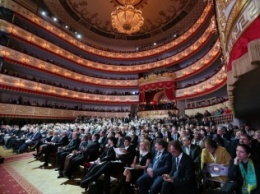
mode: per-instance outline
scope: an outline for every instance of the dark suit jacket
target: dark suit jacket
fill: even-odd
[[[40,131],[37,131],[32,137],[32,139],[31,137],[32,142],[36,143],[38,141],[42,138],[42,133],[41,135]]]
[[[104,147],[107,141],[107,137],[105,136],[101,138],[101,136],[98,141],[100,146],[100,147]]]
[[[103,152],[100,156],[100,162],[109,161],[115,160],[116,155],[114,149],[114,147],[111,147],[109,148]]]
[[[127,154],[124,154],[119,156],[119,160],[121,160],[124,165],[130,165],[133,161],[135,154],[135,149],[134,145],[131,144],[126,150],[127,152]]]
[[[83,152],[82,154],[83,154],[85,159],[88,159],[88,157],[90,161],[95,160],[96,160],[96,159],[99,155],[99,149],[100,147],[98,141],[92,141],[88,142],[88,143],[86,147],[86,151]]]
[[[234,160],[233,158],[230,162],[229,168],[228,171],[228,177],[230,181],[235,181],[237,182],[239,187],[238,186],[238,191],[236,193],[240,194],[241,192],[241,188],[243,184],[243,179],[242,175],[240,171],[239,165],[234,165]],[[254,163],[255,170],[257,182],[257,186],[256,190],[258,190],[259,192],[260,186],[260,168],[259,164]],[[258,191],[257,193],[253,192],[251,193],[254,194],[258,194]]]
[[[60,139],[59,136],[55,136],[53,137],[52,137],[50,142],[57,143],[59,140]]]
[[[55,147],[64,146],[66,146],[69,142],[67,134],[66,136],[62,137],[61,136],[55,144]]]
[[[77,139],[73,139],[68,143],[70,144],[66,145],[65,150],[67,152],[72,152],[73,150],[77,150],[81,141],[79,138],[75,138]]]
[[[193,160],[185,153],[184,152],[180,161],[179,160],[178,172],[176,168],[176,157],[172,157],[172,165],[171,169],[170,176],[173,177],[174,173],[177,171],[177,177],[174,179],[174,183],[173,183],[175,187],[182,187],[188,189],[193,189],[192,185],[194,185],[195,181],[195,170]]]
[[[161,175],[169,173],[171,169],[172,161],[172,156],[168,151],[164,150],[158,162],[157,168],[152,170],[154,171],[153,172],[154,176],[161,176]],[[153,158],[149,165],[149,168],[153,168],[153,165],[156,159],[155,160],[156,156],[156,153],[153,157]]]
[[[194,163],[199,164],[200,164],[200,160],[201,150],[200,146],[192,144],[190,146],[190,155],[189,155],[192,159]],[[182,145],[182,149],[185,154],[186,152],[184,145],[183,147]]]

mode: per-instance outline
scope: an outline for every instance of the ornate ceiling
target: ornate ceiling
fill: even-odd
[[[161,1],[157,0],[135,0],[134,8],[141,10],[144,18],[144,24],[139,32],[131,35],[120,34],[116,30],[112,28],[111,21],[111,12],[115,11],[117,6],[121,5],[125,1],[123,0],[56,0],[42,0],[53,16],[56,16],[61,22],[66,24],[76,31],[82,34],[85,41],[99,47],[127,50],[133,50],[137,47],[148,47],[155,42],[159,44],[163,41],[170,40],[176,34],[180,35],[190,27],[202,13],[205,3],[203,0],[165,0]]]

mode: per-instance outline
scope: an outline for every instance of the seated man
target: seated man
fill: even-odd
[[[42,142],[42,144],[38,144],[39,148],[37,148],[37,153],[32,155],[36,158],[34,159],[41,159],[43,155],[44,152],[45,154],[45,148],[46,150],[47,146],[50,142],[55,143],[59,140],[58,132],[57,130],[53,131],[52,130],[48,130],[48,133],[46,137]]]
[[[183,137],[182,138],[182,145],[183,143],[182,148],[183,152],[190,156],[192,159],[195,165],[196,170],[199,170],[200,166],[200,160],[201,150],[200,146],[192,144],[191,145],[191,141],[189,137],[185,136]]]
[[[79,133],[77,132],[73,132],[72,134],[72,138],[68,145],[67,145],[63,147],[61,147],[61,149],[56,153],[57,161],[59,167],[56,169],[54,170],[58,171],[57,170],[61,172],[62,172],[64,167],[64,163],[66,156],[72,152],[74,150],[78,149],[81,140],[79,138]]]
[[[191,194],[194,189],[196,185],[195,184],[196,180],[195,179],[195,170],[193,161],[187,154],[183,152],[181,147],[177,142],[173,141],[171,141],[168,146],[168,150],[172,155],[172,164],[171,171],[169,174],[165,174],[162,176],[164,181],[162,187],[160,194],[171,194],[173,193],[176,194],[182,193],[180,194]]]
[[[96,180],[97,179],[103,174],[105,174],[104,179],[104,189],[106,194],[110,193],[109,192],[110,186],[110,174],[113,173],[119,173],[123,174],[124,168],[124,166],[129,166],[132,162],[134,157],[135,151],[135,150],[134,146],[130,144],[131,140],[132,139],[128,136],[127,135],[124,139],[124,148],[120,149],[125,153],[121,155],[116,155],[117,162],[111,161],[107,161],[101,164],[102,165],[97,165],[90,169],[86,176],[83,179],[80,184],[80,186],[84,188],[88,188],[88,186],[91,182]]]
[[[29,146],[36,144],[42,137],[42,135],[40,131],[40,129],[38,126],[35,130],[34,128],[34,134],[29,137],[29,139],[28,139],[22,144],[18,150],[18,153],[23,153],[28,147]]]
[[[138,178],[137,182],[139,189],[139,193],[142,194],[148,194],[148,193],[152,194],[156,194],[160,192],[161,186],[163,182],[162,175],[170,172],[172,163],[172,158],[171,154],[167,151],[167,142],[160,138],[156,140],[155,145],[156,153],[153,157],[153,158],[146,173],[142,175],[142,176]],[[150,192],[147,191],[151,190],[150,191]]]
[[[44,167],[48,166],[48,164],[50,153],[57,152],[58,147],[61,146],[65,146],[69,143],[67,135],[66,130],[64,130],[61,132],[61,136],[59,138],[56,142],[46,142],[47,146],[44,151],[45,156],[44,157],[44,164],[43,164],[39,167]]]
[[[63,166],[64,171],[66,171],[71,162],[73,158],[77,157],[79,155],[84,152],[85,148],[86,148],[88,143],[88,139],[86,138],[88,138],[86,134],[82,134],[80,135],[81,139],[81,142],[77,150],[73,150],[71,154],[67,155],[63,165],[64,167]],[[62,173],[60,172],[59,171],[60,175],[63,175],[63,171]]]
[[[88,160],[90,160],[90,161],[95,159],[98,157],[99,149],[99,142],[98,144],[99,134],[97,133],[92,135],[92,141],[87,144],[87,145],[80,154],[73,158],[72,159],[70,163],[65,172],[61,172],[60,170],[60,175],[57,177],[60,178],[64,176],[64,175],[68,177],[70,179],[77,168],[80,165],[84,162]]]

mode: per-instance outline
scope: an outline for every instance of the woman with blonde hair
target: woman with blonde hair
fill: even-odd
[[[152,157],[152,155],[150,151],[150,142],[147,140],[145,139],[141,141],[139,147],[139,151],[134,158],[133,162],[131,165],[131,167],[125,169],[123,174],[124,176],[124,178],[122,182],[123,186],[124,191],[125,189],[125,194],[129,194],[133,193],[131,188],[130,185],[131,182],[135,182],[144,172],[148,167],[149,164]]]

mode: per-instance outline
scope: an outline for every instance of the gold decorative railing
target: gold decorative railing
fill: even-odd
[[[79,48],[85,51],[93,54],[102,56],[110,58],[115,58],[128,59],[146,57],[161,53],[178,46],[184,42],[188,39],[197,31],[198,31],[207,20],[212,9],[212,4],[208,3],[200,17],[196,23],[186,32],[179,37],[168,43],[160,47],[154,48],[147,51],[136,52],[132,53],[124,53],[108,51],[101,50],[87,45],[79,41],[73,37],[65,33],[61,30],[47,22],[35,14],[22,7],[18,4],[13,1],[5,0],[0,1],[3,6],[15,12],[44,29],[55,35],[68,42],[74,46]]]
[[[66,69],[50,63],[41,60],[30,56],[26,54],[22,53],[0,45],[0,56],[5,58],[7,60],[16,62],[18,64],[25,65],[31,68],[36,69],[40,71],[43,71],[77,81],[88,84],[100,85],[112,87],[138,87],[138,80],[123,80],[105,79],[92,77],[74,72],[70,71]],[[199,60],[185,68],[173,73],[176,75],[176,80],[184,78],[194,74],[202,70],[210,65],[220,54],[219,40],[216,42],[209,52],[205,55]],[[139,79],[142,81],[143,78]]]
[[[137,114],[139,118],[153,119],[156,118],[167,118],[169,116],[169,112],[173,114],[179,115],[178,114],[178,110],[152,110],[148,111],[138,111],[138,113]]]
[[[216,90],[226,84],[227,75],[225,67],[223,66],[217,73],[208,79],[200,83],[193,86],[188,87],[181,89],[176,90],[176,98],[178,99],[192,97],[197,96],[204,95],[215,90]]]
[[[202,58],[191,65],[180,70],[175,72],[176,78],[176,80],[182,79],[189,76],[193,75],[193,74],[202,70],[210,65],[215,60],[219,57],[221,53],[220,44],[219,40],[217,40],[214,45],[208,53],[202,57]]]
[[[89,68],[103,71],[123,73],[127,73],[145,71],[161,67],[166,67],[180,62],[186,58],[199,50],[211,37],[215,30],[210,26],[206,29],[199,39],[194,43],[187,48],[180,52],[172,56],[162,60],[154,62],[135,65],[122,66],[118,65],[111,65],[95,62],[90,61],[77,56],[77,55],[71,53],[64,49],[63,49],[56,45],[51,43],[24,30],[10,23],[0,19],[1,30],[5,32],[9,33],[20,39],[28,42],[32,44],[55,54],[73,62],[81,66]]]
[[[185,114],[190,115],[188,116],[193,115],[194,115],[199,112],[199,113],[203,113],[202,114],[206,111],[207,111],[213,114],[217,109],[227,107],[231,108],[230,107],[230,102],[228,101],[226,101],[222,103],[219,103],[212,105],[202,107],[198,107],[194,108],[185,109]]]
[[[14,77],[8,75],[0,74],[0,88],[7,89],[24,92],[32,93],[45,96],[52,96],[61,98],[81,101],[88,102],[110,104],[137,104],[139,101],[138,96],[130,95],[125,95],[121,96],[117,95],[104,95],[92,94],[74,91],[67,89],[53,86],[36,82],[20,78]]]
[[[175,73],[169,73],[167,72],[162,74],[156,75],[157,74],[152,74],[145,78],[140,78],[138,82],[139,82],[139,86],[140,86],[153,83],[168,81],[173,81],[175,78]]]
[[[234,115],[231,113],[229,114],[225,114],[217,116],[215,116],[205,117],[208,119],[214,121],[216,125],[223,124],[228,124],[233,122]]]
[[[101,85],[111,87],[121,87],[128,88],[137,87],[138,83],[138,80],[123,80],[107,79],[97,78],[70,71],[64,68],[58,66],[39,59],[32,57],[28,55],[11,49],[0,45],[0,56],[4,58],[9,61],[17,63],[21,65],[25,65],[28,67],[53,74],[63,77],[67,79],[74,80],[82,83],[94,85]]]
[[[124,117],[128,117],[129,113],[130,112],[107,112],[101,111],[103,112],[93,111],[88,111],[68,110],[63,109],[47,108],[34,106],[30,106],[11,104],[0,103],[0,107],[1,111],[0,113],[0,117],[24,118],[38,118],[59,119],[74,119],[78,117],[83,115],[87,116],[112,118],[117,117],[123,118]]]

